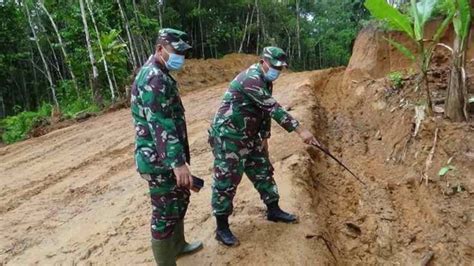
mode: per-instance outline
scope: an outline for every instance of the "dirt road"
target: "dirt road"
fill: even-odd
[[[149,246],[149,222],[150,208],[146,184],[135,172],[132,158],[133,150],[133,132],[129,110],[125,109],[98,117],[49,134],[0,149],[0,212],[1,216],[0,225],[0,264],[13,265],[37,264],[44,265],[61,264],[65,265],[93,263],[120,265],[152,264],[152,256]],[[185,95],[183,99],[187,115],[192,153],[192,172],[205,178],[206,186],[200,193],[192,195],[191,204],[185,221],[187,236],[191,239],[202,239],[206,245],[204,251],[192,257],[180,259],[179,263],[185,265],[200,265],[236,263],[253,264],[311,264],[315,261],[329,262],[333,260],[323,241],[316,241],[305,237],[317,237],[317,229],[314,223],[315,217],[311,210],[311,195],[304,183],[310,163],[310,157],[296,135],[283,132],[280,128],[275,127],[270,149],[282,198],[281,206],[300,215],[302,222],[297,225],[274,224],[264,219],[264,208],[250,182],[244,178],[236,199],[235,215],[231,219],[232,226],[243,244],[238,248],[230,249],[218,245],[213,238],[214,222],[210,210],[211,154],[207,142],[207,127],[218,105],[226,83],[214,87]],[[306,85],[311,73],[286,74],[276,83],[275,96],[306,124],[311,124],[311,87]]]
[[[362,79],[356,82],[346,78],[344,67],[319,71],[284,74],[275,84],[275,97],[322,140],[336,155],[344,160],[368,185],[364,188],[333,162],[314,149],[303,145],[295,134],[288,134],[274,124],[269,148],[284,208],[299,215],[301,222],[296,225],[275,224],[264,220],[265,209],[251,183],[244,178],[236,196],[235,213],[230,220],[234,231],[242,243],[238,248],[221,247],[213,238],[214,222],[210,209],[211,157],[206,130],[223,94],[226,83],[190,92],[183,97],[188,121],[192,158],[192,171],[206,180],[206,186],[199,194],[193,194],[185,223],[187,238],[204,240],[205,249],[193,256],[178,259],[179,265],[424,265],[428,262],[434,265],[472,265],[474,253],[474,125],[467,123],[450,123],[437,116],[424,121],[417,136],[413,137],[413,103],[419,99],[409,87],[396,93],[387,89],[385,80]],[[88,120],[27,141],[0,148],[0,265],[154,265],[149,245],[149,225],[150,207],[146,184],[135,172],[133,160],[133,131],[129,109],[124,109]],[[441,178],[436,174],[447,163],[456,168]],[[441,84],[445,71],[433,78],[435,84]],[[426,167],[427,158],[434,148],[432,163]],[[434,131],[439,132],[437,142],[433,143]],[[349,80],[350,86],[341,86],[342,80]],[[421,177],[428,177],[428,181],[421,183]],[[443,93],[441,86],[435,92]]]

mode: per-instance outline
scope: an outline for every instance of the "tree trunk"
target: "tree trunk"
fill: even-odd
[[[200,29],[201,45],[201,55],[204,60],[205,58],[205,51],[203,35],[202,17],[201,13],[200,15],[199,13],[199,19],[198,17]],[[199,12],[201,12],[201,0],[199,0],[198,5]]]
[[[145,53],[146,48],[144,48],[145,46],[143,41],[141,41],[139,40],[144,38],[140,38],[140,36],[135,36],[135,41],[139,41],[138,42],[140,51],[140,53],[138,53],[138,46],[137,49],[138,60],[140,65],[143,65],[143,57],[144,59],[147,55],[147,53]],[[136,0],[133,0],[132,3],[134,14],[135,19],[138,30],[141,36],[142,34],[143,34],[140,25],[141,24],[138,15],[138,11],[136,3]],[[135,42],[136,45],[137,42]]]
[[[287,42],[288,40],[286,51],[288,60],[291,61],[291,55],[292,57],[291,50],[291,37],[290,32],[285,26],[284,29],[287,35]],[[289,63],[291,64],[290,61]]]
[[[52,55],[54,62],[51,62],[50,58],[48,58],[48,62],[49,61],[51,66],[55,69],[58,74],[58,78],[59,76],[60,80],[64,80],[64,78],[62,74],[61,69],[58,58],[56,54],[55,50],[53,46],[48,38],[46,38],[47,41],[50,47],[52,54]]]
[[[44,66],[48,82],[49,82],[52,96],[55,107],[58,112],[60,110],[59,103],[57,99],[55,86],[54,86],[50,70],[47,63],[39,42],[38,37],[36,34],[35,28],[33,24],[27,2],[23,2],[27,15],[29,25],[33,34],[34,39],[39,53]]]
[[[248,7],[248,10],[246,16],[245,25],[242,38],[239,48],[238,53],[241,53],[243,48],[243,46],[245,39],[248,25],[249,21],[249,15],[250,11],[249,8],[251,7]]]
[[[300,18],[299,14],[300,12],[300,1],[298,0],[296,0],[296,33],[298,52],[298,59],[301,59],[301,48],[300,31]]]
[[[99,107],[103,107],[103,103],[101,95],[99,90],[98,83],[98,72],[96,64],[96,62],[92,49],[88,27],[86,15],[84,7],[84,0],[79,0],[80,4],[81,14],[84,28],[84,32],[86,37],[87,48],[91,65],[92,67],[92,83],[91,81],[92,94],[95,102]]]
[[[427,100],[427,115],[432,117],[433,113],[433,107],[431,98],[431,94],[429,85],[428,74],[428,70],[430,58],[428,58],[424,53],[425,49],[424,46],[424,42],[422,39],[418,44],[419,53],[421,57],[419,60],[421,60],[420,62],[421,78],[418,83],[418,86],[422,85],[425,89],[426,96]]]
[[[112,69],[111,68],[112,77],[113,83],[114,81],[114,85],[117,89],[117,93],[119,98],[121,95],[121,93],[118,86],[115,76],[114,70]]]
[[[253,6],[251,15],[250,17],[249,26],[252,25],[254,15],[256,7],[257,1],[258,0],[255,0],[254,6]],[[250,43],[250,38],[251,34],[250,31],[247,35],[247,42],[246,47],[248,52],[248,48]]]
[[[120,0],[116,0],[117,4],[118,4],[121,16],[123,21],[127,36],[130,47],[129,51],[132,59],[132,63],[134,68],[138,66],[137,65],[135,54],[135,50],[131,35],[129,27],[128,21],[123,10]]]
[[[157,3],[158,7],[158,14],[159,18],[160,28],[163,28],[162,15],[161,9],[163,4],[162,1],[163,0],[159,0]]]
[[[450,120],[458,122],[466,120],[464,112],[465,105],[464,84],[462,73],[462,62],[463,60],[461,55],[462,41],[460,36],[456,36],[454,43],[453,52],[453,62],[451,67],[448,88],[447,96],[445,104],[445,117],[450,119]]]
[[[91,0],[86,0],[86,5],[87,7],[92,20],[96,35],[97,40],[101,54],[103,61],[103,63],[111,94],[112,102],[116,101],[115,100],[115,91],[109,72],[108,64],[107,63],[100,38],[100,33],[99,33],[97,25],[89,2]]]
[[[3,95],[0,94],[0,119],[2,119],[6,117],[6,113],[5,106],[3,98]]]
[[[31,111],[32,109],[31,107],[29,94],[27,88],[26,80],[23,71],[21,71],[22,82],[22,86],[24,97],[26,110]]]
[[[76,94],[79,98],[79,89],[77,84],[77,80],[74,73],[73,72],[71,63],[65,49],[65,45],[63,42],[57,26],[51,15],[42,2],[38,3],[49,19],[52,25],[55,32],[62,51],[62,53],[68,67],[69,73],[70,76],[73,82],[75,90],[76,90]]]
[[[322,41],[320,41],[319,44],[319,56],[320,54],[319,63],[319,68],[321,69],[323,68],[323,64],[322,59],[323,61],[322,52]]]
[[[257,34],[256,51],[257,56],[259,53],[260,34],[260,10],[258,6],[258,1],[256,0],[255,2],[255,6],[257,14]]]

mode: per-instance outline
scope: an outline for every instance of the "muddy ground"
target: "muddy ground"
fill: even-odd
[[[336,164],[318,151],[301,143],[295,134],[289,134],[274,124],[269,148],[284,208],[301,216],[297,225],[275,224],[265,220],[265,209],[251,183],[244,177],[235,200],[235,212],[231,219],[232,228],[241,241],[240,247],[228,248],[218,245],[214,239],[214,223],[210,206],[210,190],[212,157],[207,141],[206,131],[227,84],[212,85],[214,78],[192,79],[188,84],[201,84],[206,88],[186,93],[183,97],[187,115],[192,157],[192,172],[205,179],[206,184],[202,192],[193,194],[185,223],[187,238],[204,240],[205,249],[193,256],[178,259],[180,265],[472,265],[474,254],[474,125],[470,123],[450,123],[438,115],[424,120],[415,136],[414,107],[421,96],[413,92],[411,79],[407,77],[403,90],[393,90],[385,78],[357,77],[357,67],[351,63],[351,71],[341,68],[299,73],[286,73],[275,82],[274,97],[309,128],[367,184],[363,186]],[[26,141],[0,148],[0,265],[154,265],[149,246],[149,225],[150,207],[146,183],[135,173],[133,159],[133,131],[129,109],[123,109],[89,119]],[[436,85],[433,93],[443,95],[444,70],[434,70],[431,79]],[[448,164],[455,168],[441,178],[437,172]]]

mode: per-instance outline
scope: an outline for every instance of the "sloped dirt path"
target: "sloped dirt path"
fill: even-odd
[[[146,183],[135,173],[132,157],[133,153],[133,130],[128,108],[111,113],[32,139],[0,149],[0,264],[11,265],[25,265],[36,264],[45,265],[102,264],[125,265],[153,265],[152,254],[149,248],[149,222],[150,206],[148,202]],[[231,223],[242,244],[237,248],[229,249],[218,245],[213,238],[214,220],[211,215],[210,192],[212,158],[207,142],[207,128],[223,94],[226,84],[188,93],[183,98],[187,114],[192,153],[192,170],[196,175],[204,177],[207,186],[198,194],[193,194],[185,223],[188,238],[202,239],[206,248],[194,256],[180,259],[178,263],[182,265],[216,265],[241,263],[245,265],[285,265],[334,264],[334,258],[323,237],[319,235],[315,221],[319,219],[312,211],[312,195],[307,180],[311,166],[311,158],[295,134],[288,134],[275,125],[270,145],[271,156],[276,170],[276,177],[282,197],[281,206],[301,216],[301,223],[296,225],[275,224],[264,220],[264,207],[250,182],[244,178],[237,194],[235,215],[231,219]],[[314,72],[285,74],[276,83],[274,96],[305,124],[313,126],[312,114],[314,107],[310,78]]]

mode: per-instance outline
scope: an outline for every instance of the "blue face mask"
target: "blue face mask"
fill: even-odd
[[[168,60],[166,62],[162,56],[163,61],[165,61],[165,64],[168,70],[172,71],[175,70],[179,70],[183,67],[185,59],[185,57],[184,55],[180,55],[173,53],[168,52],[165,48],[163,48],[169,56]]]
[[[268,81],[272,81],[276,80],[279,76],[280,75],[280,71],[276,69],[275,69],[270,66],[264,61],[264,62],[268,67],[269,68],[265,74],[264,73],[264,78]]]

